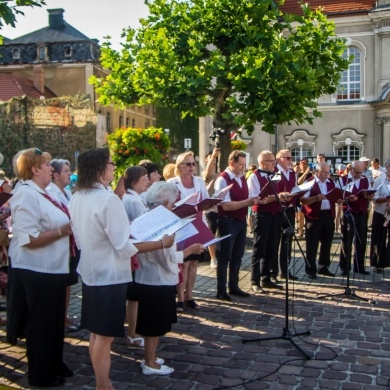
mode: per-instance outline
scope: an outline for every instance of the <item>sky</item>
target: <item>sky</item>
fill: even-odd
[[[143,0],[46,0],[47,5],[41,8],[20,7],[25,15],[21,15],[17,16],[17,20],[16,27],[4,26],[0,31],[0,35],[12,39],[16,38],[48,26],[48,16],[47,9],[58,8],[64,8],[64,20],[72,26],[91,39],[97,38],[102,45],[105,36],[110,35],[113,48],[120,49],[121,33],[122,29],[128,27],[137,28],[139,25],[139,19],[148,16],[148,9]]]

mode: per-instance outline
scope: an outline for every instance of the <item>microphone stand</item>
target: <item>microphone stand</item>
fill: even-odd
[[[345,197],[345,186],[344,189],[344,198],[346,203],[347,209],[346,213],[344,213],[343,218],[346,224],[347,241],[348,245],[345,246],[345,254],[347,265],[346,287],[344,288],[344,292],[335,294],[328,294],[322,295],[317,297],[317,299],[321,299],[329,297],[339,297],[345,296],[353,298],[374,304],[376,303],[375,300],[370,299],[362,297],[356,294],[354,290],[350,288],[350,271],[352,267],[352,244],[352,239],[355,246],[355,257],[356,255],[356,239],[360,242],[360,238],[356,226],[355,221],[348,202]],[[340,188],[342,188],[339,176],[337,176],[337,181]],[[352,234],[352,228],[353,230],[353,237]]]
[[[270,337],[250,339],[243,339],[241,343],[256,342],[266,341],[273,340],[287,340],[303,355],[306,360],[310,360],[311,356],[304,351],[294,342],[293,338],[304,335],[310,335],[312,331],[307,331],[296,333],[292,333],[289,329],[289,274],[288,265],[287,266],[286,279],[285,302],[285,324],[283,330],[282,335],[277,337]],[[288,222],[289,227],[283,230],[283,234],[284,234],[287,240],[287,246],[286,250],[287,254],[287,265],[289,262],[289,249],[290,242],[289,237],[294,235],[294,230],[287,216],[286,211],[285,202],[282,203],[279,198],[276,190],[272,182],[271,175],[267,173],[267,180],[283,212],[284,219]],[[307,260],[303,252],[301,253],[307,263]]]

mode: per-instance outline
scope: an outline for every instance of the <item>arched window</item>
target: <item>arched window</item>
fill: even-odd
[[[68,45],[65,45],[64,48],[64,58],[68,58],[66,59],[72,58],[72,53],[73,51],[72,46]]]
[[[358,147],[351,145],[345,145],[337,149],[337,157],[341,157],[343,162],[351,162],[359,159],[360,153],[360,151]]]
[[[307,130],[302,129],[298,129],[293,131],[293,133],[285,136],[286,142],[286,148],[290,150],[292,157],[294,161],[298,161],[306,157],[313,157],[315,150],[315,140],[316,136],[309,134]]]
[[[39,45],[37,49],[37,55],[38,61],[44,61],[48,60],[48,58],[47,47],[44,45]]]
[[[361,100],[361,53],[359,49],[355,46],[350,46],[343,54],[343,58],[350,59],[352,60],[350,64],[348,69],[343,72],[341,76],[340,83],[337,90],[337,101],[349,100]]]
[[[19,60],[20,58],[21,50],[18,48],[13,48],[12,51],[12,56],[13,60]]]
[[[299,161],[304,158],[308,157],[312,157],[313,151],[309,146],[298,146],[290,150],[291,152],[292,160],[295,161]]]

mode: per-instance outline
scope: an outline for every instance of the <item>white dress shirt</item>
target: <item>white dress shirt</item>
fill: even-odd
[[[69,236],[66,235],[56,240],[50,244],[37,248],[28,248],[26,245],[30,243],[30,237],[38,237],[41,232],[56,229],[68,223],[69,219],[66,214],[45,197],[46,192],[39,187],[31,180],[28,180],[19,186],[12,198],[11,206],[13,234],[10,245],[9,254],[12,259],[12,267],[45,273],[56,274],[65,274],[69,272]]]
[[[154,251],[138,254],[137,257],[141,268],[135,270],[135,281],[141,284],[158,286],[177,285],[179,281],[178,275],[179,271],[178,264],[183,262],[183,251],[176,251],[176,242],[172,247]]]
[[[46,191],[52,199],[56,201],[57,203],[61,203],[67,206],[68,206],[70,200],[72,196],[72,194],[68,189],[64,188],[64,192],[54,183],[52,181],[46,189]]]
[[[81,255],[77,271],[86,285],[93,286],[111,285],[125,283],[132,281],[130,259],[138,250],[129,240],[130,232],[129,221],[121,201],[118,196],[107,190],[102,184],[97,184],[96,188],[84,191],[77,191],[72,197],[69,206],[72,222],[72,227]]]
[[[218,176],[215,182],[214,188],[216,193],[227,187],[228,185],[226,181],[222,176]],[[226,168],[224,172],[226,172],[231,180],[235,180],[239,185],[242,189],[242,185],[241,178],[244,176],[235,174],[228,168]],[[224,199],[221,203],[224,202],[231,202],[232,200],[231,199],[230,192],[229,190]]]
[[[387,174],[382,174],[384,175],[377,176],[379,177],[375,180],[373,188],[377,190],[374,196],[374,210],[378,213],[385,215],[385,213],[387,209],[387,203],[376,203],[375,200],[379,198],[389,197],[390,195],[390,181],[387,180]]]
[[[316,176],[315,177],[315,182],[318,183],[318,184],[321,194],[325,195],[328,193],[327,184],[331,180],[327,179],[323,182]],[[330,201],[327,199],[325,199],[321,201],[321,206],[320,210],[330,210]],[[310,195],[310,190],[303,195],[304,198],[308,198]]]
[[[136,192],[128,188],[122,198],[122,203],[124,207],[130,223],[135,219],[141,215],[150,209],[145,205],[144,201],[140,195]]]

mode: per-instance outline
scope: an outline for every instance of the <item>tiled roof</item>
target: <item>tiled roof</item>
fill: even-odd
[[[375,7],[377,1],[373,0],[346,0],[342,1],[338,0],[309,0],[304,2],[309,4],[312,9],[316,9],[322,6],[323,10],[326,15],[337,16],[341,16],[350,15],[358,13],[366,14]],[[280,6],[284,13],[297,14],[301,14],[300,3],[298,0],[285,0],[284,6]]]
[[[60,28],[56,28],[46,27],[36,31],[12,40],[8,42],[4,42],[4,44],[18,44],[43,43],[68,42],[83,41],[91,41],[91,39],[86,36],[70,25],[63,20],[63,26]]]
[[[47,98],[52,98],[56,96],[52,91],[45,87],[45,92],[43,94],[33,86],[33,81],[19,76],[14,75],[10,73],[4,73],[0,75],[0,101],[7,101],[14,97],[20,97],[26,95],[26,96],[38,99],[43,95]]]

